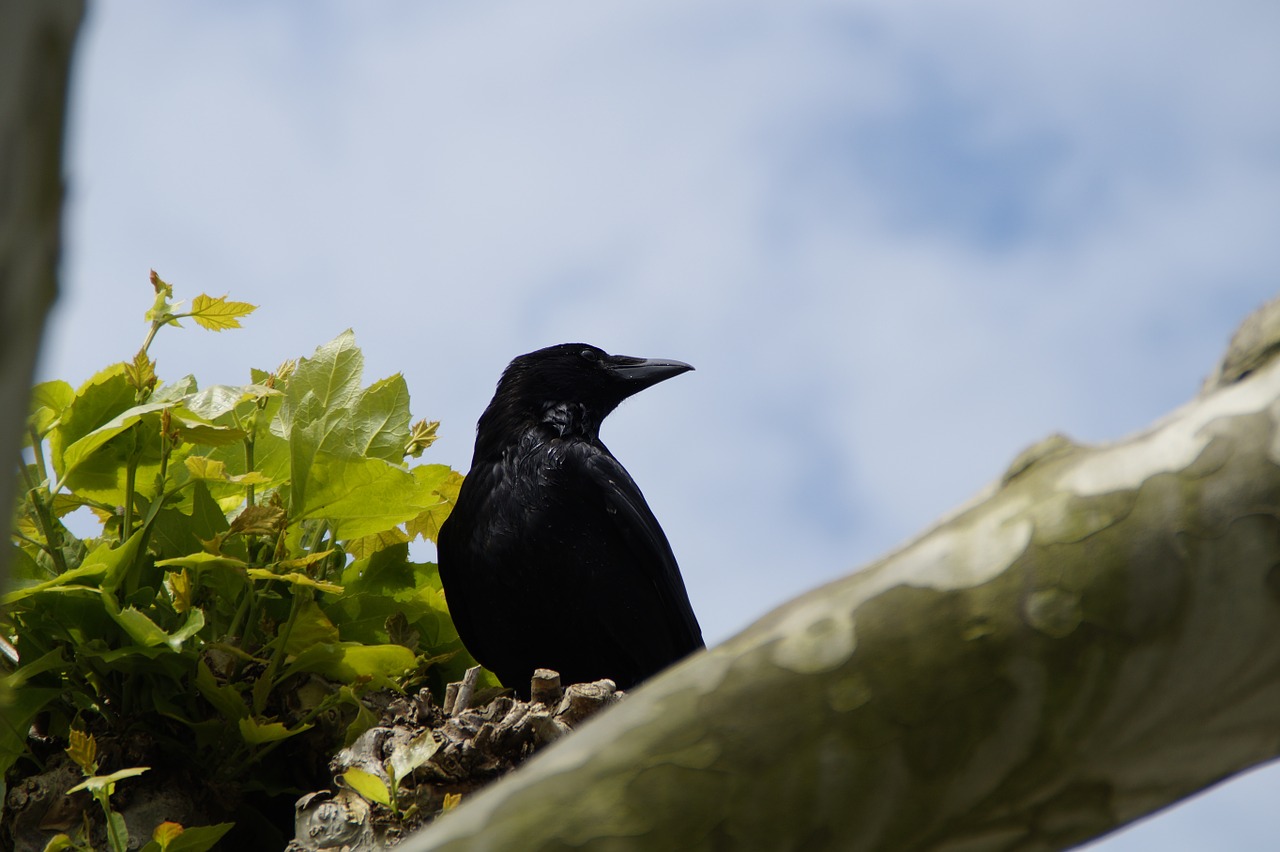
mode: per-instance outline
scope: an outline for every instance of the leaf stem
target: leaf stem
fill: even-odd
[[[252,433],[249,433],[244,440],[245,456],[245,467],[246,473],[254,472],[254,437]],[[246,498],[246,506],[251,507],[255,505],[255,487],[252,482],[247,485]]]
[[[285,624],[278,630],[272,655],[267,667],[262,676],[271,685],[263,694],[262,704],[275,686],[274,681],[276,673],[285,654],[285,649],[289,638],[299,616],[303,603],[309,600],[310,596],[304,593],[303,589],[295,589],[291,597],[290,612]],[[255,712],[259,714],[263,712],[264,707],[255,706]]]
[[[132,533],[133,513],[133,503],[135,487],[137,459],[132,453],[126,464],[125,503],[123,509],[122,525],[120,538],[121,542],[127,541]]]
[[[48,480],[48,474],[43,452],[42,440],[33,425],[29,430],[32,444],[34,459],[42,481]]]
[[[164,323],[153,321],[148,334],[141,348],[142,353],[147,353],[149,347],[153,341],[159,329]]]
[[[45,499],[42,487],[31,479],[28,467],[25,463],[20,466],[28,487],[28,496],[38,524],[45,537],[45,544],[40,546],[50,555],[58,576],[68,571],[62,549],[61,523],[56,522]]]

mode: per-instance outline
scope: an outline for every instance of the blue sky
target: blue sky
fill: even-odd
[[[81,42],[72,103],[64,293],[44,353],[42,374],[81,381],[110,357],[129,357],[142,340],[152,267],[189,297],[204,291],[262,304],[243,332],[165,331],[153,348],[162,376],[235,383],[353,328],[366,354],[369,380],[404,371],[417,415],[444,421],[433,458],[465,470],[475,420],[511,356],[558,341],[583,340],[620,353],[686,359],[698,370],[635,398],[606,423],[604,438],[637,478],[671,538],[708,640],[722,640],[777,603],[889,550],[991,481],[1024,446],[1056,430],[1088,442],[1120,438],[1193,396],[1238,321],[1277,290],[1280,207],[1280,6],[1263,1],[1042,4],[968,0],[916,2],[556,2],[542,3],[93,3]],[[1272,807],[1280,775],[1265,772],[1098,845],[1105,850],[1271,849],[1279,827]]]

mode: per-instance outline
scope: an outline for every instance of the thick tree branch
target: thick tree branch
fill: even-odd
[[[1275,361],[1277,305],[1248,325],[1203,395],[1141,434],[1114,445],[1084,448],[1057,436],[1024,453],[1000,482],[900,552],[777,609],[733,639],[672,669],[404,845],[409,850],[588,848],[941,850],[1060,849],[1094,838],[1280,753],[1280,365]]]
[[[26,415],[33,370],[46,314],[55,297],[62,190],[61,159],[67,86],[73,45],[83,12],[83,0],[3,0],[0,4],[0,412],[0,447],[10,460],[16,454]],[[0,477],[0,506],[13,506],[13,477]],[[7,586],[8,548],[0,552],[0,588]]]

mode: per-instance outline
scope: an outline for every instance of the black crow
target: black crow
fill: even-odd
[[[693,369],[683,362],[612,355],[587,344],[561,344],[516,357],[503,373],[492,401],[479,419],[474,455],[454,509],[438,533],[438,563],[447,603],[464,646],[505,684],[526,697],[535,668],[555,669],[565,684],[608,678],[626,690],[704,645],[677,563],[664,533],[632,478],[599,439],[600,424],[624,399],[659,382]]]

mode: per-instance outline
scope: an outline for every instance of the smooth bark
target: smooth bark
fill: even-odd
[[[675,667],[405,844],[411,850],[665,849],[804,850],[1044,850],[1065,848],[1097,837],[1280,753],[1280,371],[1276,305],[1252,319],[1201,396],[1142,433],[1110,446],[1083,447],[1057,435],[1028,450],[983,494],[910,544],[874,565],[785,604],[734,638]]]
[[[24,427],[33,372],[46,316],[55,298],[63,190],[62,155],[67,91],[74,40],[84,11],[83,0],[0,0],[0,412],[0,446],[11,460],[17,454],[21,432]],[[0,507],[13,505],[13,477],[0,477]],[[7,587],[8,548],[0,549],[0,588]]]

